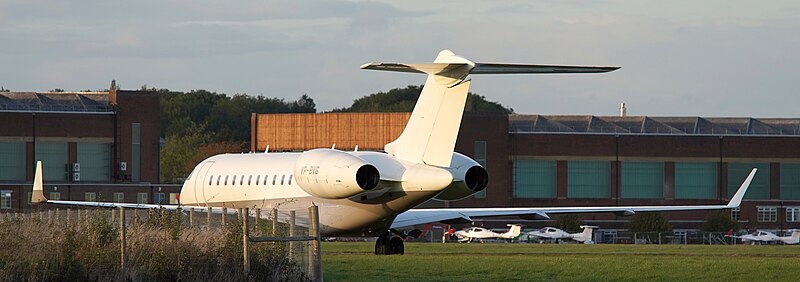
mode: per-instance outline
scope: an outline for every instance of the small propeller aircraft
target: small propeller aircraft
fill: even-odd
[[[521,231],[521,225],[515,224],[509,224],[510,228],[507,232],[503,233],[497,233],[485,228],[479,227],[472,227],[462,230],[457,231],[453,234],[459,238],[459,242],[466,242],[470,243],[474,239],[478,239],[482,244],[484,239],[499,238],[508,239],[512,239],[520,235]]]
[[[742,235],[740,236],[732,235],[733,231],[732,228],[725,237],[736,238],[741,239],[743,243],[749,242],[754,245],[758,243],[782,242],[785,244],[796,244],[800,243],[800,230],[792,230],[791,236],[778,236],[774,233],[766,231],[759,230],[751,234]]]
[[[569,233],[560,229],[553,227],[545,227],[538,230],[533,231],[525,233],[529,236],[532,236],[544,239],[552,239],[557,241],[560,239],[570,239],[587,244],[593,244],[593,231],[600,227],[596,226],[592,226],[584,225],[580,226],[584,230],[579,233]]]

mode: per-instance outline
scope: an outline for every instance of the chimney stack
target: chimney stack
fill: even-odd
[[[619,112],[620,117],[625,117],[626,115],[626,111],[627,109],[624,102],[623,101],[620,105]]]

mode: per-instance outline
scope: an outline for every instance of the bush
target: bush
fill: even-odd
[[[701,231],[708,232],[726,232],[730,230],[738,230],[739,226],[737,222],[731,219],[729,214],[724,211],[713,211],[709,213],[701,227]]]

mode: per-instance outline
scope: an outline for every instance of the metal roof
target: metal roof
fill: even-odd
[[[0,92],[0,112],[68,112],[91,113],[104,113],[111,112],[112,108],[109,102],[109,97],[108,92],[49,92],[45,93],[35,92]]]
[[[800,136],[800,118],[769,118],[735,117],[731,118],[723,117],[715,117],[711,118],[694,116],[684,117],[617,116],[567,115],[525,115],[511,114],[509,118],[509,132],[514,133],[546,133],[631,134],[689,135],[777,135]]]

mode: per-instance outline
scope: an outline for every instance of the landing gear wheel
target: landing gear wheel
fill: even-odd
[[[403,255],[404,253],[404,241],[399,237],[393,237],[390,241],[390,247],[392,254],[396,254]]]
[[[379,236],[377,240],[375,246],[375,254],[378,255],[387,255],[391,253],[390,241],[388,237],[389,236]]]

